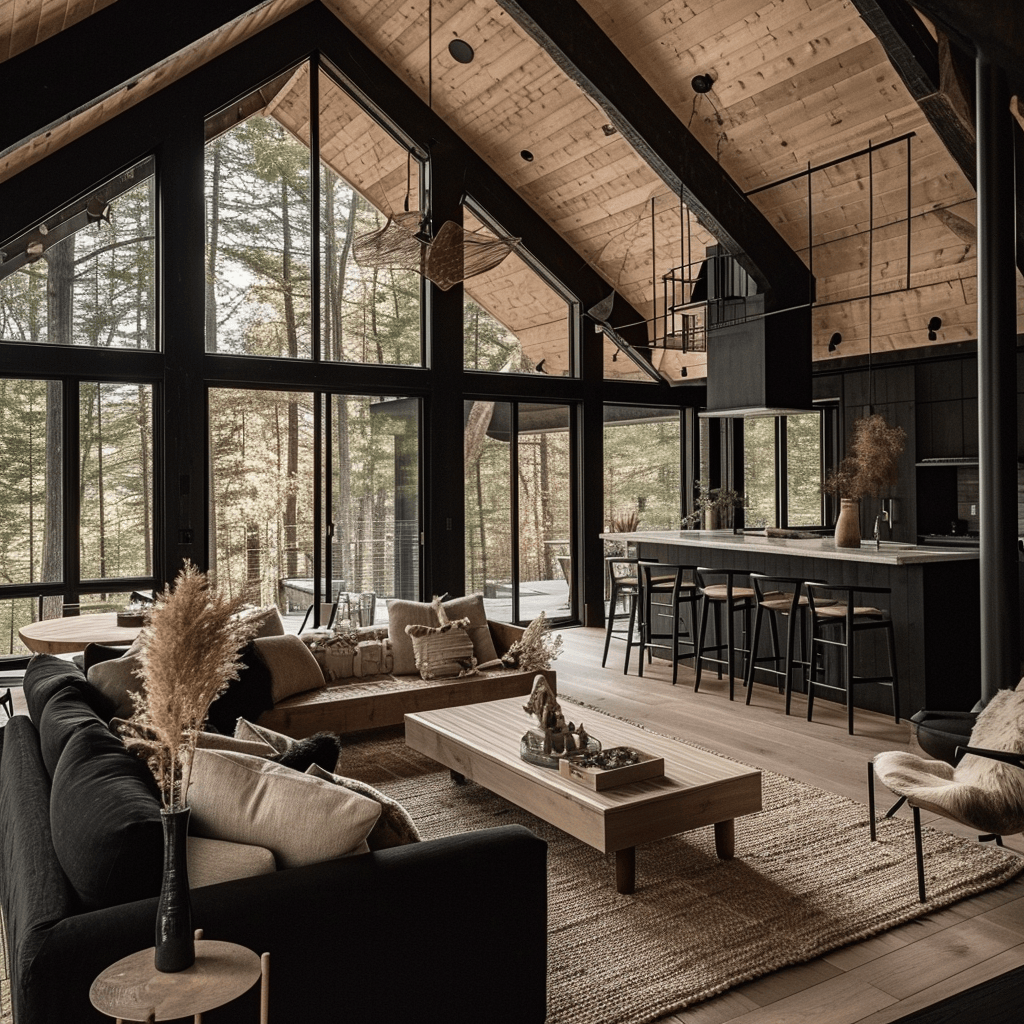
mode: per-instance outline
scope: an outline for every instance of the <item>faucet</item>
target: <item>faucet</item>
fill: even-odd
[[[874,530],[874,537],[876,544],[876,550],[880,548],[880,523],[884,521],[887,526],[887,532],[891,537],[891,523],[889,511],[883,506],[875,519]]]

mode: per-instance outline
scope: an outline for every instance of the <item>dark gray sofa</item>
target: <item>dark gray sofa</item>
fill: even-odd
[[[350,1020],[366,1024],[423,1019],[541,1024],[546,1014],[546,845],[525,828],[509,825],[193,889],[193,922],[210,938],[232,941],[271,955],[271,1021]],[[148,791],[158,813],[157,791],[137,775],[138,759],[102,738],[81,671],[67,662],[41,655],[28,670],[25,686],[30,715],[11,718],[0,734],[0,897],[7,929],[15,1024],[51,1024],[110,1020],[90,1008],[87,991],[96,975],[123,956],[153,944],[160,850],[145,804]],[[203,1018],[212,1023],[258,1020],[257,989]],[[132,806],[145,820],[124,824]]]

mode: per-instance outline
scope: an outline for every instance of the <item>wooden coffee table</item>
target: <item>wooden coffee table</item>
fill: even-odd
[[[714,825],[717,855],[729,860],[734,854],[734,819],[761,810],[761,771],[653,734],[594,711],[564,705],[565,717],[584,722],[588,733],[598,738],[605,747],[625,745],[665,758],[665,776],[595,792],[561,775],[557,770],[535,766],[519,758],[520,740],[531,723],[521,697],[405,715],[406,744],[448,767],[456,781],[468,778],[602,852],[616,853],[616,887],[621,894],[635,891],[636,846],[707,825]]]

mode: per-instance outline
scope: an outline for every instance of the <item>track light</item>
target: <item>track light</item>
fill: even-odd
[[[828,345],[828,352],[832,353],[836,351],[838,347],[842,342],[842,336],[840,332],[834,332],[830,338]]]
[[[691,86],[695,93],[702,94],[708,93],[712,88],[714,80],[710,74],[700,74],[695,76],[691,80]]]
[[[928,341],[937,341],[937,332],[942,326],[942,319],[937,316],[933,316],[929,321],[927,326],[928,334]]]

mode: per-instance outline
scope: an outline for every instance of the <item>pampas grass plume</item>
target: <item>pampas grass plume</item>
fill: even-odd
[[[159,784],[165,809],[185,807],[196,735],[204,726],[211,703],[239,676],[241,648],[252,638],[256,627],[248,618],[238,616],[245,599],[221,596],[194,564],[187,562],[174,583],[158,596],[138,640],[142,693],[132,695],[136,710],[123,731],[126,746],[145,756]]]

